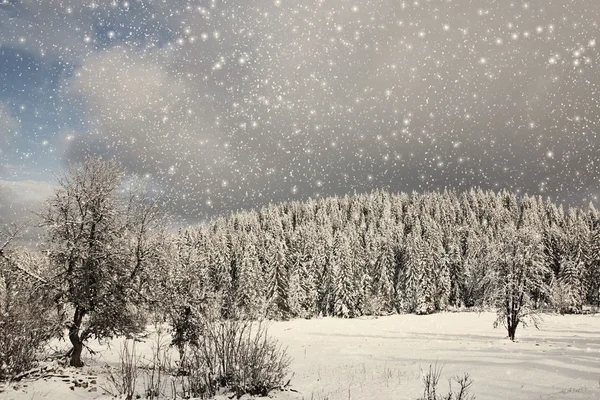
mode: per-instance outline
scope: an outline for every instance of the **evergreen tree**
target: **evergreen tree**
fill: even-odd
[[[235,284],[233,286],[234,291],[235,307],[234,313],[244,313],[250,316],[260,316],[264,315],[266,302],[264,281],[261,277],[262,271],[256,247],[257,240],[255,234],[251,232],[240,235],[240,239],[236,244],[235,257],[232,280]]]
[[[596,220],[593,226],[593,230],[591,234],[591,240],[588,273],[587,271],[589,285],[588,294],[588,298],[591,303],[597,306],[600,306],[600,220]]]
[[[448,271],[450,282],[449,294],[448,299],[448,304],[455,307],[460,307],[464,306],[463,299],[463,290],[465,279],[466,281],[464,264],[461,255],[461,246],[459,233],[457,232],[447,236],[445,245],[448,265]]]
[[[314,262],[315,274],[317,281],[317,287],[318,297],[317,301],[319,314],[324,315],[331,315],[333,312],[333,298],[334,286],[333,281],[334,277],[333,264],[333,255],[334,243],[333,228],[327,214],[326,207],[321,207],[316,214],[316,245],[314,253]]]
[[[375,263],[375,267],[373,273],[373,280],[372,293],[373,297],[377,299],[380,306],[380,312],[389,313],[394,309],[394,285],[393,281],[396,268],[397,252],[393,244],[389,235],[379,238],[379,245],[380,253]]]
[[[346,318],[357,316],[357,296],[359,289],[359,282],[356,281],[356,271],[354,270],[353,253],[351,245],[351,230],[337,232],[334,240],[333,261],[332,259],[334,298],[333,309],[334,315]]]
[[[302,316],[311,317],[318,315],[318,283],[317,278],[318,264],[315,257],[319,250],[317,244],[317,239],[316,234],[317,230],[315,224],[311,224],[299,228],[298,236],[301,243],[297,257],[299,281],[300,290],[299,299],[299,303]]]
[[[557,309],[561,314],[570,313],[581,313],[584,300],[584,290],[583,281],[584,267],[582,262],[572,259],[563,259],[561,262],[559,273],[556,279],[553,281],[552,290],[553,301]]]
[[[289,301],[289,275],[287,270],[286,255],[286,248],[285,243],[281,237],[277,237],[269,236],[266,242],[268,246],[265,248],[266,254],[266,262],[267,292],[266,297],[269,304],[268,314],[272,317],[279,318],[287,318],[290,312]]]
[[[451,285],[448,257],[443,246],[441,229],[437,223],[431,218],[425,218],[424,239],[427,249],[427,264],[425,265],[423,286],[425,286],[424,290],[427,291],[429,287],[432,292],[430,295],[432,299],[434,310],[442,310],[446,308],[449,300]],[[427,306],[426,310],[430,310]]]
[[[188,247],[202,255],[203,275],[201,280],[213,297],[224,297],[222,315],[233,315],[228,310],[240,306],[254,312],[261,310],[273,318],[286,318],[295,316],[385,314],[395,310],[424,314],[454,306],[490,305],[489,293],[496,286],[497,262],[491,255],[502,256],[502,249],[507,249],[506,230],[513,229],[521,235],[534,233],[542,238],[540,259],[545,268],[543,285],[528,287],[532,307],[537,308],[551,300],[564,312],[579,312],[586,301],[599,302],[600,276],[598,234],[592,223],[599,213],[591,206],[585,210],[574,208],[565,213],[561,207],[537,197],[519,196],[507,191],[496,193],[473,189],[458,195],[452,191],[390,195],[382,190],[365,195],[326,198],[302,203],[295,202],[266,206],[258,212],[248,211],[217,219],[195,230]]]
[[[427,244],[421,235],[421,229],[420,222],[414,226],[413,230],[409,235],[406,242],[407,259],[403,276],[404,286],[404,290],[403,309],[409,312],[414,312],[418,314],[428,314],[434,311],[434,292],[435,294],[432,260],[432,258]]]

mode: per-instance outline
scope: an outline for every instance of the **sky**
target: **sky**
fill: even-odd
[[[276,202],[368,192],[378,188],[399,192],[451,189],[461,191],[476,187],[539,195],[570,205],[584,205],[600,196],[600,5],[597,0],[422,0],[412,1],[390,0],[0,0],[0,224],[22,220],[52,192],[53,181],[62,168],[90,154],[118,160],[128,171],[149,177],[164,192],[171,211],[191,225],[217,215]]]

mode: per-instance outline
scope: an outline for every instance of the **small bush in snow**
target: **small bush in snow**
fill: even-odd
[[[131,400],[135,398],[136,394],[136,384],[139,373],[138,372],[137,355],[135,345],[135,341],[131,341],[130,345],[127,340],[121,347],[119,355],[119,363],[118,368],[114,371],[109,367],[106,368],[107,373],[108,387],[102,388],[114,396],[124,396],[125,400]]]
[[[468,373],[461,377],[462,376],[456,376],[450,379],[449,380],[449,390],[446,394],[438,393],[438,386],[443,367],[439,367],[436,362],[435,366],[430,365],[428,370],[422,377],[424,389],[423,390],[423,397],[419,400],[475,400],[475,396],[470,394],[470,389],[473,383],[473,382]],[[453,391],[452,387],[453,380],[458,385],[458,389]]]
[[[238,398],[245,394],[265,396],[275,389],[286,387],[289,381],[285,381],[290,363],[290,359],[277,341],[268,336],[267,328],[263,323],[246,320],[207,320],[203,325],[203,330],[198,343],[189,347],[187,356],[183,363],[182,368],[187,377],[187,384],[184,388],[184,395],[203,398],[210,398],[222,390],[233,392]]]
[[[41,347],[47,342],[48,338],[44,330],[40,330],[36,325],[34,321],[28,317],[13,312],[5,313],[0,312],[0,381],[9,379],[33,367],[37,360],[37,354]]]
[[[152,358],[149,363],[143,366],[144,370],[143,380],[144,382],[144,390],[145,398],[151,400],[156,400],[164,396],[169,382],[174,382],[171,378],[172,365],[170,353],[169,349],[170,345],[169,341],[165,339],[161,330],[159,330],[155,341],[152,347]]]
[[[0,261],[0,381],[10,379],[21,373],[34,367],[37,360],[38,353],[49,340],[59,334],[60,328],[56,314],[52,306],[51,291],[42,283],[43,279],[37,275],[42,272],[45,265],[42,258],[34,256],[28,252],[19,250],[6,254],[1,254]]]

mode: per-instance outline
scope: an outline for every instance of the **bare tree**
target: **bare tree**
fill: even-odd
[[[540,320],[534,299],[534,293],[540,293],[547,294],[548,290],[547,285],[544,280],[547,270],[547,266],[544,262],[544,250],[541,235],[529,227],[518,229],[507,227],[501,234],[500,245],[490,251],[488,265],[493,266],[493,271],[486,278],[489,282],[488,298],[490,302],[497,310],[497,319],[494,324],[495,327],[502,325],[506,328],[510,339],[514,341],[517,328],[520,324],[526,326],[529,321],[537,328]]]
[[[82,367],[81,355],[85,342],[90,338],[108,338],[118,335],[134,334],[144,328],[138,310],[142,302],[144,275],[151,248],[149,240],[153,233],[161,227],[161,210],[158,203],[144,187],[132,181],[128,181],[116,162],[87,157],[82,164],[72,166],[57,179],[57,187],[39,216],[46,233],[46,250],[54,272],[53,283],[60,288],[59,301],[66,305],[65,312],[73,313],[68,325],[69,339],[73,346],[70,352],[70,365]]]

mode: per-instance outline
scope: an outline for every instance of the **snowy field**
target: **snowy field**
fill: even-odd
[[[600,397],[600,315],[566,316],[546,315],[539,331],[532,328],[518,329],[516,344],[505,338],[507,331],[491,327],[495,317],[492,313],[446,313],[427,316],[405,315],[347,320],[330,318],[271,323],[270,333],[288,347],[292,361],[292,391],[276,393],[274,399],[417,399],[421,393],[421,373],[432,363],[444,364],[440,388],[445,392],[449,376],[468,372],[474,380],[473,392],[478,400],[495,399],[591,399]],[[107,398],[101,388],[104,382],[101,365],[118,363],[119,339],[106,346],[91,343],[91,347],[98,352],[78,376],[70,369],[66,371],[87,384],[71,389],[72,378],[51,378],[35,381],[23,381],[0,395],[1,399],[36,399],[45,398],[65,400]],[[151,338],[137,345],[139,358],[150,357]]]

